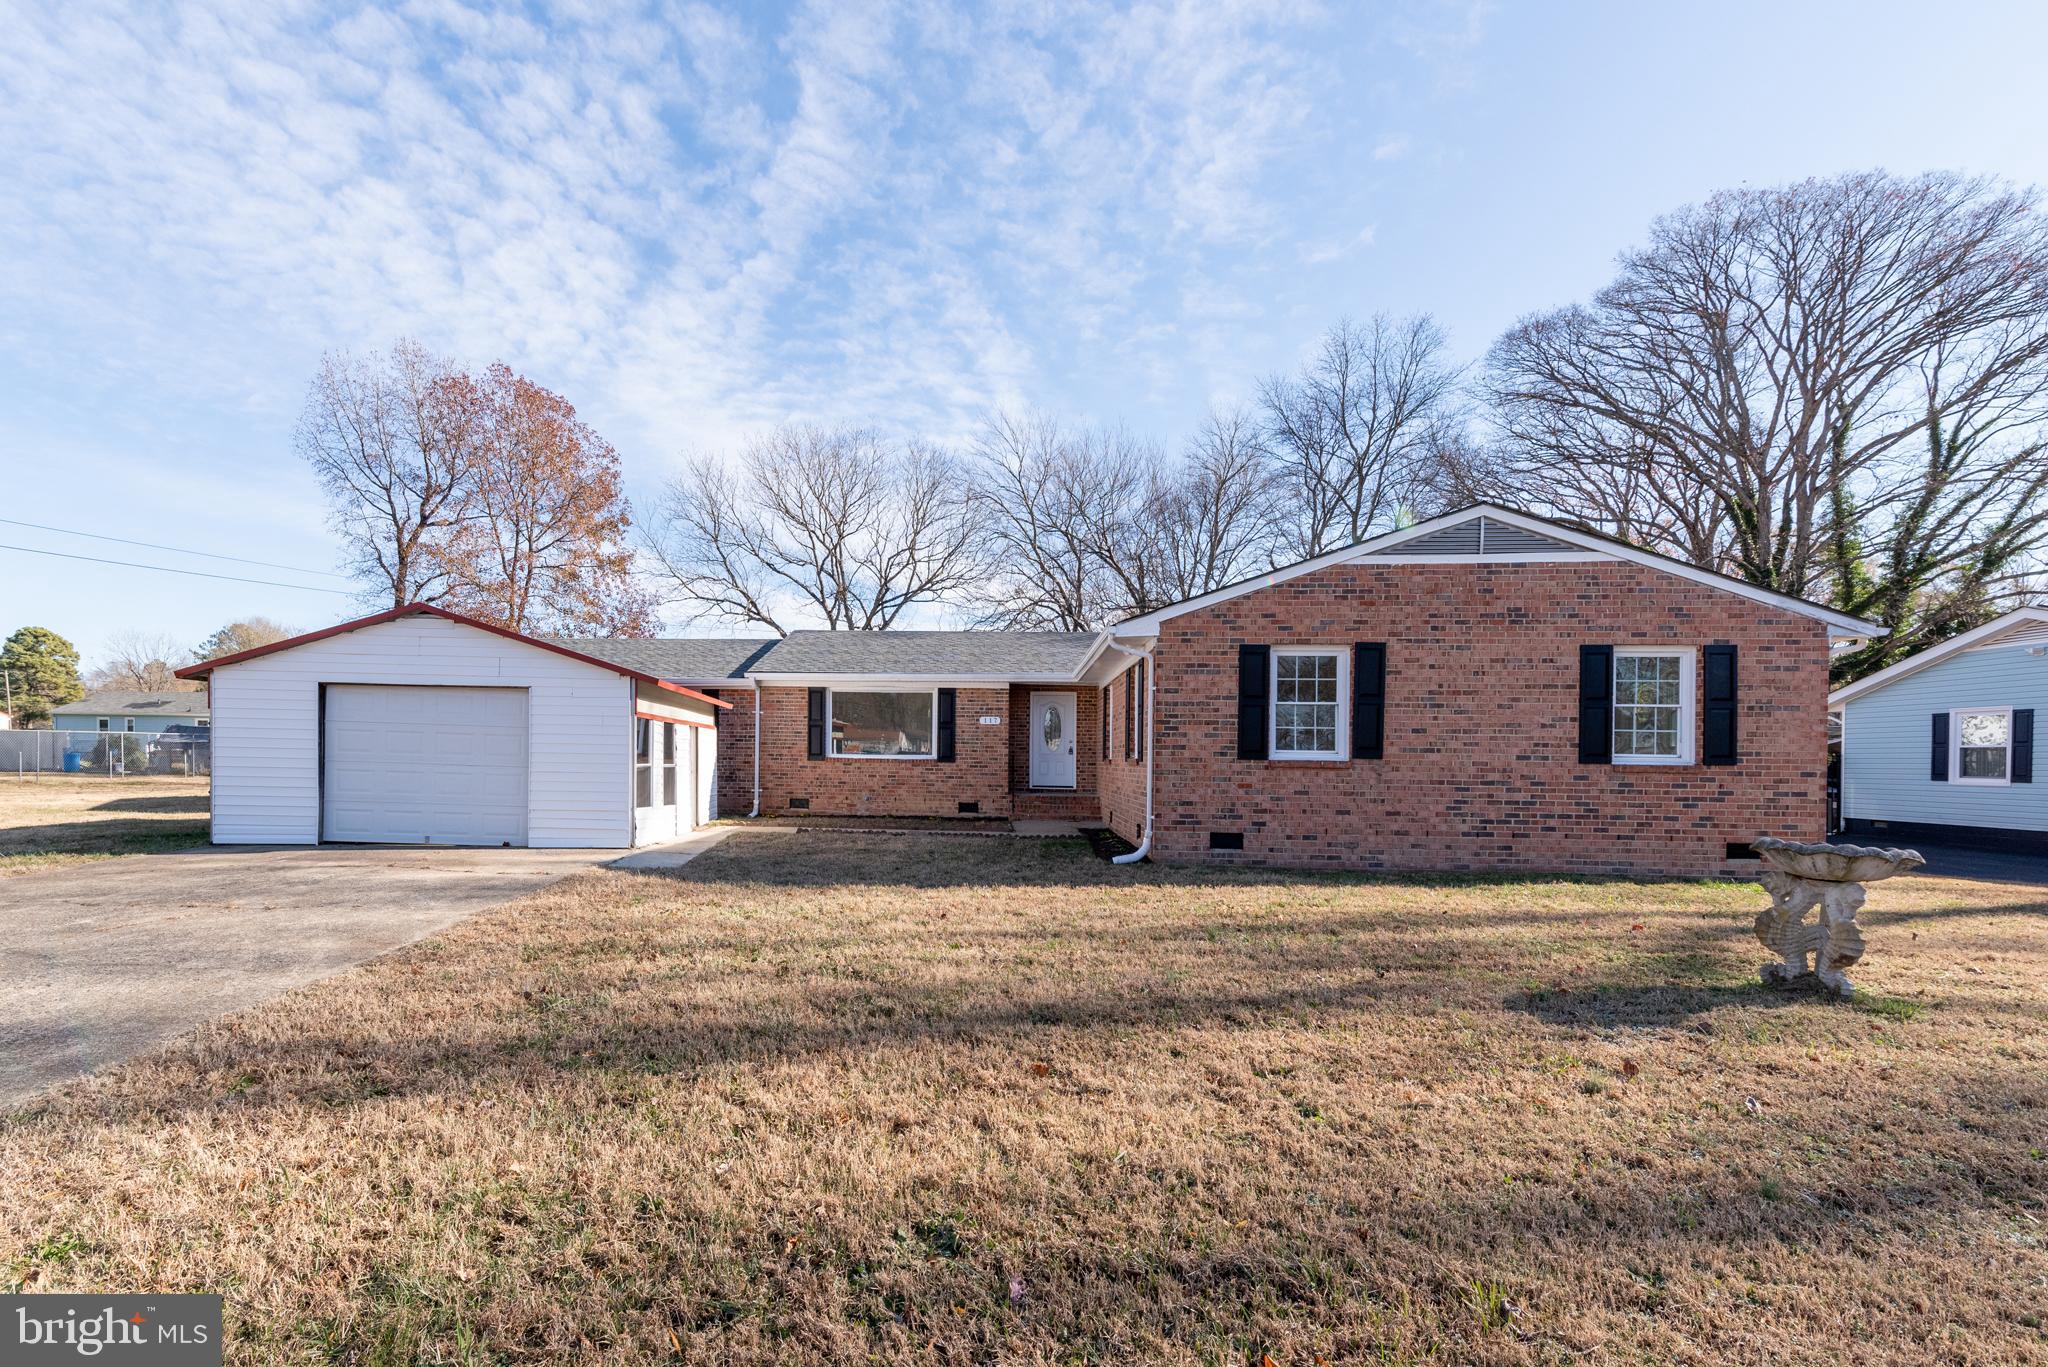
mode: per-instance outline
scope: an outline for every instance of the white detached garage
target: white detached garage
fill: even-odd
[[[319,842],[560,847],[622,847],[673,839],[712,817],[716,708],[730,705],[644,673],[431,607],[413,605],[188,668],[179,674],[208,680],[212,723],[212,838],[215,844],[310,844]]]

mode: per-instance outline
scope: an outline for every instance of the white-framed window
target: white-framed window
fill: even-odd
[[[111,719],[106,717],[97,718],[97,730],[104,732],[110,730],[110,723]]]
[[[931,759],[935,757],[937,690],[902,691],[829,689],[827,697],[828,753],[834,757],[908,759]]]
[[[1644,651],[1616,649],[1614,656],[1612,761],[1616,764],[1684,765],[1694,762],[1694,706],[1695,653],[1690,649]]]
[[[1277,648],[1272,651],[1270,698],[1270,759],[1343,761],[1349,757],[1349,650],[1322,648]]]
[[[1967,784],[2005,785],[2011,782],[2011,708],[1970,708],[1951,711],[1950,737],[1952,781]]]

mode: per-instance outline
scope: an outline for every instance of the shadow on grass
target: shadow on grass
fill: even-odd
[[[121,812],[206,815],[209,811],[209,796],[203,793],[188,795],[170,795],[118,798],[94,804],[89,810],[96,812]]]

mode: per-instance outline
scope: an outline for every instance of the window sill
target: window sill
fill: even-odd
[[[1617,756],[1609,760],[1612,767],[1692,767],[1695,761],[1688,757],[1629,757],[1625,758]]]
[[[1966,786],[2001,787],[2011,786],[2011,778],[1965,778],[1957,777],[1949,779],[1951,783]]]
[[[1348,765],[1351,761],[1348,756],[1281,756],[1271,757],[1264,761],[1267,766],[1298,767],[1323,767]]]
[[[834,760],[870,760],[893,761],[932,761],[937,757],[927,754],[848,754],[832,753],[823,758]]]

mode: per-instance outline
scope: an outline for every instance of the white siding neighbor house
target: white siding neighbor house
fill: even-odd
[[[2036,717],[2048,718],[2048,609],[2021,609],[1834,692],[1829,703],[1842,719],[1842,816],[1845,833],[1879,843],[1926,841],[2048,855],[2048,782],[2035,782]]]
[[[673,839],[711,818],[716,709],[730,705],[559,643],[524,637],[435,608],[413,606],[193,666],[180,675],[208,680],[213,727],[212,838],[215,844],[368,843],[558,847],[623,847]]]

